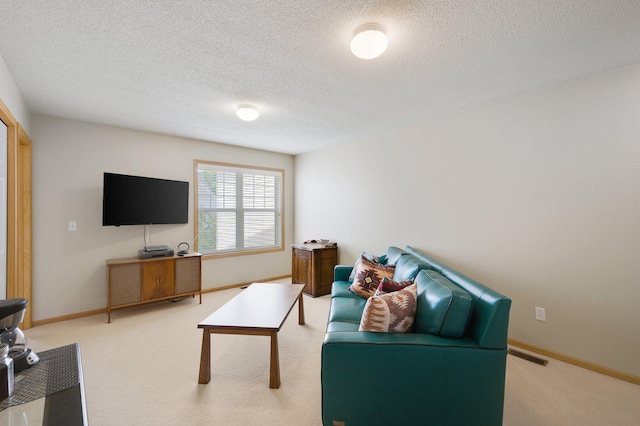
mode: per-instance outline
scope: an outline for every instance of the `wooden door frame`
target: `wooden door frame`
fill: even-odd
[[[26,329],[32,327],[32,180],[31,176],[32,168],[32,146],[30,138],[22,127],[15,119],[4,103],[0,99],[0,118],[7,127],[7,278],[7,298],[25,298],[29,300],[21,328]]]

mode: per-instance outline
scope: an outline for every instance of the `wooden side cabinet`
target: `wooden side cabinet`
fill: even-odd
[[[201,255],[197,253],[191,253],[184,256],[162,257],[146,259],[141,259],[136,257],[107,260],[107,306],[108,322],[110,323],[111,310],[180,297],[199,295],[199,303],[202,303],[201,268]]]
[[[333,245],[328,245],[317,243],[306,243],[308,244],[292,245],[292,284],[305,284],[303,291],[308,294],[314,297],[330,294],[334,275],[334,269],[337,263],[337,244],[329,243]]]

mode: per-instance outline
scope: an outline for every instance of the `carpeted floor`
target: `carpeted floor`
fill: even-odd
[[[25,331],[31,347],[38,351],[78,342],[81,348],[89,422],[92,426],[121,425],[320,425],[320,348],[324,337],[330,297],[311,298],[304,296],[306,325],[297,325],[297,309],[293,309],[279,335],[280,366],[282,383],[280,389],[269,389],[269,338],[256,336],[212,335],[212,378],[208,385],[197,384],[202,333],[196,324],[242,290],[230,289],[203,295],[203,304],[193,298],[112,312],[112,324],[107,324],[105,314],[36,327]],[[508,426],[531,425],[640,425],[640,387],[554,360],[542,366],[508,355],[504,424]]]

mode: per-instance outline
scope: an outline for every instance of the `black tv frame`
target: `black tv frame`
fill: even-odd
[[[149,177],[104,172],[103,183],[103,226],[140,225],[167,224],[184,224],[188,223],[189,182]]]

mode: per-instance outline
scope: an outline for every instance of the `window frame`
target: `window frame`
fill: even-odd
[[[285,189],[285,169],[240,164],[201,160],[195,159],[194,164],[194,234],[196,236],[194,247],[195,251],[199,251],[199,240],[197,237],[199,234],[199,216],[200,212],[199,203],[199,185],[198,174],[200,165],[212,166],[214,169],[217,165],[220,169],[228,168],[235,169],[241,172],[254,173],[259,175],[260,170],[266,172],[270,175],[279,173],[280,177],[279,236],[279,241],[276,246],[266,248],[248,249],[245,248],[223,251],[216,253],[201,253],[204,258],[217,258],[248,255],[284,251],[285,233],[285,197],[284,193]],[[278,214],[278,208],[276,207],[276,214]],[[236,244],[238,241],[236,235]],[[275,226],[278,227],[278,222]]]

